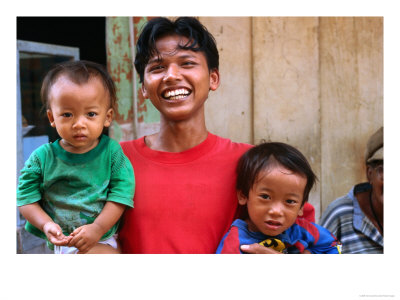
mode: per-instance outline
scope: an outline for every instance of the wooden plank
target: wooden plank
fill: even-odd
[[[322,202],[322,211],[334,199],[347,193],[354,184],[365,181],[364,152],[367,139],[383,122],[383,18],[320,18],[320,39],[321,72],[320,76],[321,92],[321,149],[323,157],[321,168],[322,172],[321,181],[323,191]]]
[[[106,17],[106,37],[107,59],[107,68],[116,86],[117,101],[116,108],[114,112],[114,119],[110,128],[110,136],[118,141],[128,140],[135,138],[136,132],[134,124],[133,89],[133,77],[132,52],[130,42],[130,30],[128,17]]]
[[[320,169],[321,155],[320,151],[319,92],[318,71],[318,18],[311,17],[299,18],[285,18],[271,17],[269,18],[253,18],[254,103],[254,130],[255,142],[259,144],[260,140],[284,142],[296,147],[307,157],[315,173],[320,177]],[[318,218],[320,207],[320,184],[311,192],[309,201],[315,206]]]
[[[198,18],[208,29],[212,33],[216,40],[220,58],[220,65],[219,69],[221,81],[221,85],[215,92],[211,92],[205,106],[206,122],[208,130],[220,136],[229,138],[236,142],[253,143],[252,130],[252,68],[251,45],[251,18],[245,17],[225,17],[221,18],[209,17]]]

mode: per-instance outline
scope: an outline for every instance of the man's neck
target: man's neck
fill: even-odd
[[[356,197],[359,203],[360,207],[363,212],[367,217],[375,226],[380,231],[382,235],[383,233],[380,229],[378,225],[378,222],[375,217],[372,211],[372,209],[369,201],[369,197],[370,191],[365,191],[367,192],[359,193],[356,196]],[[376,213],[380,223],[383,224],[383,206],[379,206],[378,208],[374,208],[378,211]]]
[[[146,137],[145,142],[148,147],[154,150],[169,152],[181,152],[192,148],[200,144],[207,138],[208,134],[204,121],[202,122],[169,122],[161,120],[160,128],[159,132],[152,135]]]

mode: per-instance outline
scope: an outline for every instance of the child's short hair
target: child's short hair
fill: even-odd
[[[104,67],[98,63],[82,60],[78,61],[68,61],[57,64],[47,73],[43,81],[41,89],[41,99],[46,109],[50,109],[49,96],[50,89],[60,76],[65,76],[74,83],[80,85],[88,82],[90,78],[95,77],[100,79],[104,87],[108,92],[110,97],[110,107],[114,108],[116,101],[116,90],[115,85],[111,77]]]
[[[249,191],[253,186],[258,175],[261,171],[277,163],[291,171],[298,174],[303,175],[307,178],[307,181],[303,196],[302,206],[307,201],[310,192],[317,179],[308,162],[304,155],[294,147],[284,143],[276,142],[266,142],[268,143],[263,143],[248,150],[239,160],[236,171],[237,173],[237,180],[236,189],[242,193],[245,197],[249,197]]]
[[[171,35],[176,35],[185,37],[188,39],[188,43],[179,47],[180,49],[204,52],[209,70],[219,69],[219,55],[215,40],[211,33],[194,17],[180,17],[173,21],[164,17],[159,17],[150,20],[143,29],[138,39],[136,47],[136,54],[134,64],[140,78],[140,82],[143,82],[145,68],[149,60],[154,56],[159,54],[156,48],[156,42],[159,38]]]

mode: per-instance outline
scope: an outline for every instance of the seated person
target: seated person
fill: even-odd
[[[336,254],[340,253],[340,246],[335,237],[327,230],[314,223],[310,222],[303,218],[297,218],[303,214],[303,206],[308,200],[308,195],[316,180],[316,177],[306,159],[298,150],[291,146],[283,143],[271,143],[259,144],[245,153],[239,161],[237,168],[237,193],[240,205],[244,206],[242,218],[234,221],[229,231],[223,238],[216,253],[243,253],[241,246],[257,243],[270,248],[270,253],[325,253]]]
[[[360,253],[364,254],[375,253],[383,253],[383,127],[382,127],[372,135],[368,141],[365,158],[367,182],[358,184],[351,188],[348,194],[333,201],[324,212],[320,221],[321,226],[325,227],[331,231],[342,243],[342,253]]]

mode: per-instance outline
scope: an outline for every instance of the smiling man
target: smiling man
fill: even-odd
[[[149,98],[161,115],[159,132],[132,141],[122,142],[121,146],[134,167],[137,184],[134,209],[126,211],[119,237],[121,242],[123,253],[215,253],[219,242],[237,214],[238,207],[235,186],[236,177],[235,170],[238,159],[251,145],[232,142],[208,132],[205,123],[204,104],[208,97],[209,91],[215,91],[220,84],[219,65],[219,54],[213,37],[196,18],[182,17],[172,21],[166,18],[154,18],[146,24],[138,40],[135,61],[135,66],[142,83],[142,91],[145,98]]]

